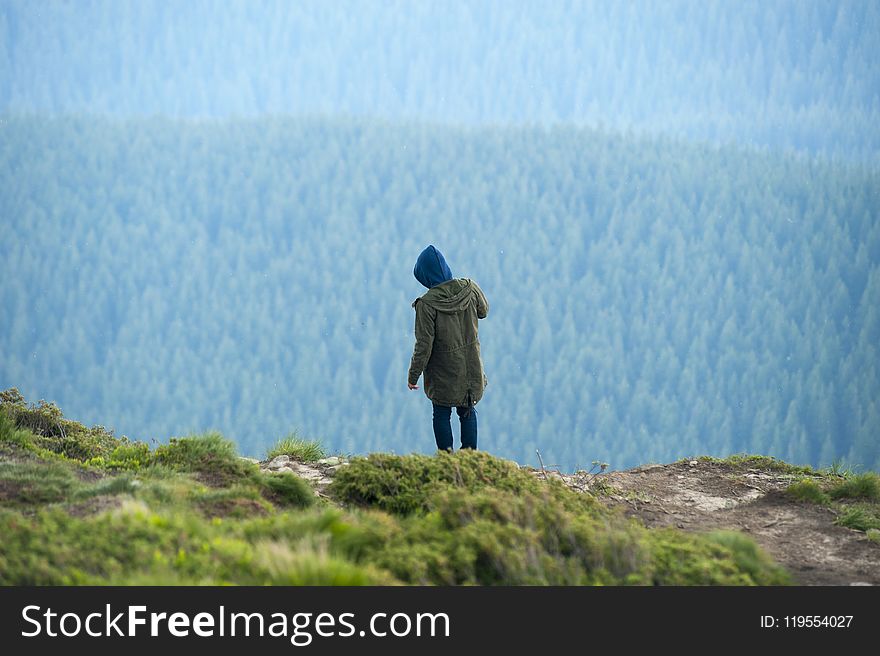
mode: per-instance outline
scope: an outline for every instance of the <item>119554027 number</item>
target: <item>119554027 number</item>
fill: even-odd
[[[849,628],[853,619],[854,615],[794,615],[784,616],[780,618],[768,615],[761,616],[761,628]]]

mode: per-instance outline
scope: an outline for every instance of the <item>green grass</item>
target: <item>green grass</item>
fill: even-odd
[[[744,573],[754,581],[764,581],[764,584],[786,584],[791,582],[790,577],[784,569],[775,564],[767,554],[760,550],[752,539],[740,533],[733,531],[713,531],[707,535],[709,540],[717,543],[729,549],[739,571]]]
[[[770,456],[743,454],[735,454],[724,458],[717,458],[709,456],[702,456],[697,460],[708,462],[723,463],[741,469],[757,469],[795,475],[813,475],[817,473],[812,467],[804,465],[794,465]]]
[[[286,455],[295,460],[302,462],[314,462],[323,458],[327,455],[325,451],[318,441],[302,439],[294,433],[278,440],[267,452],[267,459],[270,460],[280,455]]]
[[[48,463],[30,462],[18,463],[0,462],[0,499],[5,504],[25,505],[32,504],[45,504],[59,502],[75,496],[83,489],[84,485],[69,467],[61,463]]]
[[[805,479],[792,484],[785,491],[788,496],[804,501],[831,506],[837,514],[834,524],[866,532],[880,529],[880,476],[872,472],[860,474],[850,474],[835,483],[825,480],[822,487],[813,479]],[[835,479],[840,478],[834,474]]]
[[[307,482],[290,472],[279,472],[275,473],[262,473],[259,479],[264,489],[264,496],[278,505],[288,507],[298,507],[302,508],[310,506],[314,501],[314,492]]]
[[[402,515],[430,509],[434,496],[438,491],[448,487],[474,492],[487,487],[505,491],[528,493],[548,490],[565,500],[566,504],[584,511],[594,511],[599,506],[592,496],[573,492],[557,481],[539,481],[537,477],[520,469],[516,463],[491,456],[485,452],[466,450],[452,454],[443,452],[434,455],[415,455],[401,456],[377,453],[368,456],[350,459],[348,466],[337,471],[330,490],[340,501],[362,507],[367,506]]]
[[[880,475],[872,472],[867,472],[861,474],[850,476],[832,488],[829,492],[829,496],[834,499],[860,499],[874,501],[880,501]]]
[[[129,442],[126,437],[118,438],[101,426],[87,427],[77,422],[64,418],[60,410],[56,405],[42,400],[35,404],[28,405],[16,388],[0,391],[0,410],[11,422],[16,430],[24,430],[30,434],[25,438],[7,429],[0,429],[0,440],[17,441],[20,445],[35,451],[47,451],[81,461],[108,456],[118,445]]]
[[[855,469],[849,465],[842,459],[837,459],[832,462],[833,463],[822,471],[827,475],[846,478],[855,474]]]
[[[836,524],[864,532],[871,530],[880,530],[880,508],[875,504],[858,504],[845,507],[835,521]]]
[[[154,462],[176,470],[198,474],[202,480],[213,485],[227,485],[241,479],[255,477],[259,471],[257,465],[239,458],[234,443],[215,431],[206,434],[181,438],[171,438],[168,444],[157,447],[154,457]]]
[[[795,499],[802,501],[810,502],[822,505],[826,505],[830,502],[830,498],[814,480],[810,479],[803,479],[789,486],[785,491],[787,495]]]
[[[745,535],[693,535],[673,529],[651,530],[601,505],[591,494],[578,493],[555,481],[544,481],[508,461],[480,452],[439,453],[435,456],[372,454],[339,469],[329,491],[337,505],[317,500],[310,485],[290,472],[266,473],[238,456],[234,444],[217,433],[175,438],[155,449],[104,433],[97,450],[93,428],[65,434],[84,444],[69,443],[22,409],[52,416],[60,426],[71,426],[47,404],[36,408],[9,394],[15,408],[11,413],[5,400],[0,415],[0,585],[128,584],[355,585],[363,584],[536,585],[628,584],[651,585],[767,585],[787,582],[787,578]],[[284,452],[293,457],[312,460],[324,451],[304,453],[300,444]]]

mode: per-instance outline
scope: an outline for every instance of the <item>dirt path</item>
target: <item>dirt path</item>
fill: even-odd
[[[599,498],[613,506],[623,506],[626,514],[638,518],[649,527],[671,526],[690,531],[729,529],[741,531],[749,535],[791,573],[796,583],[807,585],[829,585],[880,584],[880,545],[869,540],[864,533],[832,524],[836,513],[827,507],[791,499],[781,492],[796,479],[793,475],[779,471],[756,469],[716,461],[697,460],[666,465],[649,465],[625,471],[603,474],[593,480],[602,482],[611,489]]]

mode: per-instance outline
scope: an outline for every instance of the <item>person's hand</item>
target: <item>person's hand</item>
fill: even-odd
[[[415,385],[408,383],[408,388],[411,390],[416,390],[418,389],[418,385]]]

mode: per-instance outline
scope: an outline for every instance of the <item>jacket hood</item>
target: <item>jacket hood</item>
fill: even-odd
[[[451,313],[463,312],[469,305],[475,292],[475,285],[470,279],[462,278],[449,280],[432,288],[416,301],[421,300],[440,312]]]
[[[430,289],[452,279],[452,273],[442,253],[432,245],[428,245],[421,253],[418,258],[413,271],[415,278],[424,286]]]

